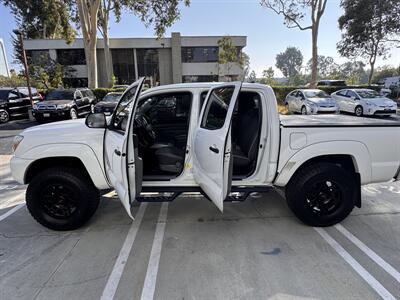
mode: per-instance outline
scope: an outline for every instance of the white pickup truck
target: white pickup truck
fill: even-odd
[[[234,82],[221,84],[209,83],[194,83],[160,86],[141,92],[143,78],[132,84],[125,92],[109,120],[102,113],[91,114],[84,120],[65,121],[29,128],[15,138],[11,168],[14,179],[28,185],[26,196],[27,207],[34,218],[44,226],[57,230],[69,230],[77,228],[89,220],[99,205],[100,191],[114,188],[130,217],[132,201],[170,201],[183,192],[200,192],[223,211],[224,200],[244,200],[251,192],[262,192],[274,187],[284,188],[288,205],[300,220],[312,226],[328,226],[341,221],[351,212],[354,206],[361,207],[360,187],[364,184],[387,181],[398,178],[400,162],[400,124],[396,121],[359,118],[338,115],[320,116],[279,116],[276,99],[272,89],[265,85]]]

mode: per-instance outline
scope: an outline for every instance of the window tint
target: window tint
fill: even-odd
[[[218,129],[223,127],[231,99],[234,92],[234,85],[229,87],[217,88],[212,90],[211,94],[207,103],[207,107],[205,108],[204,115],[202,120],[201,127],[212,130]]]
[[[141,99],[137,109],[137,113],[143,114],[147,116],[151,123],[155,125],[166,124],[175,124],[182,123],[186,124],[189,119],[189,116],[191,104],[192,94],[188,92],[181,92],[177,93],[170,93],[155,95],[149,98]]]
[[[347,90],[341,90],[336,93],[336,94],[340,96],[346,96],[344,97],[348,96],[346,94]]]
[[[131,113],[136,91],[138,87],[139,86],[134,86],[129,90],[125,93],[123,97],[117,106],[115,110],[114,116],[110,127],[115,130],[119,131],[122,133],[124,133],[127,127],[127,123],[129,116],[130,112]]]

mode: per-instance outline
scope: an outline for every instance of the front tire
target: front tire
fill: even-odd
[[[363,115],[363,107],[359,105],[359,106],[356,107],[354,112],[357,117],[362,117]]]
[[[47,228],[59,231],[72,230],[79,228],[90,219],[97,209],[100,197],[99,192],[92,182],[83,175],[76,171],[76,169],[60,167],[53,167],[45,170],[36,175],[28,186],[26,194],[26,202],[28,210],[35,220]]]
[[[307,110],[305,106],[302,106],[301,110],[301,114],[303,115],[307,115]]]
[[[303,222],[307,225],[321,227],[330,226],[340,222],[346,218],[351,212],[354,206],[356,183],[353,177],[349,172],[337,165],[330,163],[319,163],[308,166],[297,172],[290,181],[286,189],[286,197],[288,205],[295,215]]]
[[[78,114],[76,109],[75,108],[71,108],[70,111],[70,118],[72,119],[76,119],[78,118]]]

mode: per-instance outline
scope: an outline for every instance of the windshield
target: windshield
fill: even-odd
[[[363,90],[361,91],[357,91],[357,92],[361,98],[366,98],[370,99],[374,98],[378,98],[380,97],[379,93],[373,90]]]
[[[104,102],[116,102],[114,103],[118,102],[122,95],[123,94],[107,94],[103,99]]]
[[[308,98],[330,98],[330,95],[329,95],[325,92],[321,90],[317,91],[305,91],[305,96]]]
[[[45,100],[47,101],[50,100],[73,100],[74,98],[74,93],[73,91],[55,90],[54,90],[47,95]]]

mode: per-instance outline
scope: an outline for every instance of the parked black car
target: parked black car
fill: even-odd
[[[28,89],[25,87],[19,87],[15,88],[9,87],[0,88],[0,123],[4,123],[15,117],[28,117],[28,109],[32,107],[31,104],[28,93]],[[40,96],[35,88],[31,88],[32,95],[34,102],[41,100],[41,96]]]
[[[111,115],[113,112],[117,104],[123,93],[121,92],[110,92],[104,96],[103,100],[99,102],[95,105],[94,112],[97,113],[103,113],[107,116]]]
[[[52,91],[46,96],[45,100],[34,105],[32,113],[38,122],[43,122],[48,120],[75,119],[84,116],[94,111],[94,107],[97,101],[96,98],[91,90],[86,88],[78,88],[74,89],[57,89]]]

